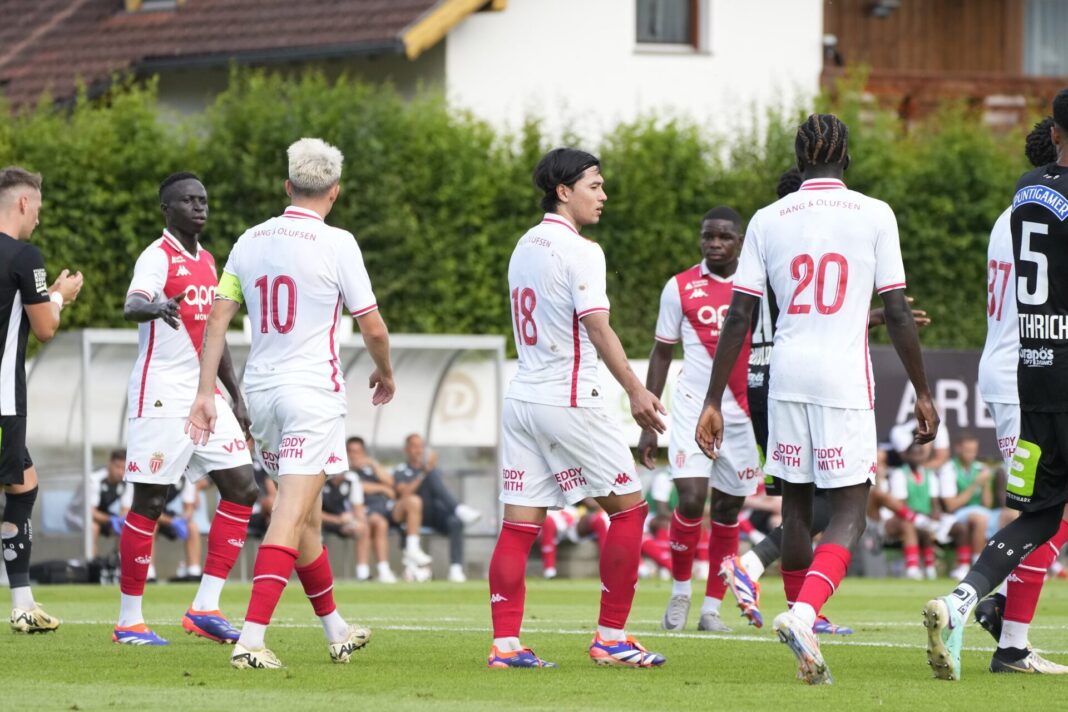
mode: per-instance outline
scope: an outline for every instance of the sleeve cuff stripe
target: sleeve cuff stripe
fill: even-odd
[[[655,335],[655,339],[660,342],[665,343],[672,344],[679,343],[679,339],[674,339],[663,337],[659,335]]]
[[[745,287],[738,285],[734,285],[732,290],[737,291],[754,296],[759,297],[763,297],[763,292]]]
[[[377,309],[377,304],[373,304],[367,307],[351,312],[353,317],[357,317],[362,316],[371,312]]]
[[[577,317],[581,318],[589,314],[597,312],[610,312],[609,308],[605,307],[595,307],[583,311],[578,313]]]
[[[881,294],[887,291],[898,289],[903,289],[906,287],[906,283],[902,282],[885,286],[877,289],[877,293]]]
[[[138,289],[134,289],[127,292],[127,297],[128,297],[134,294],[139,294],[144,296],[150,300],[154,297],[145,290]]]

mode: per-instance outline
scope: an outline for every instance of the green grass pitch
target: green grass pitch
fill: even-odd
[[[561,667],[555,670],[489,670],[484,667],[490,639],[486,583],[384,585],[341,583],[334,590],[343,616],[373,628],[372,640],[347,666],[330,663],[320,627],[296,581],[289,583],[267,641],[288,668],[280,671],[235,671],[228,666],[228,648],[183,634],[179,620],[194,592],[192,585],[150,585],[144,604],[149,623],[172,644],[162,648],[120,647],[109,642],[119,594],[116,587],[85,586],[39,587],[34,591],[47,610],[65,621],[56,634],[28,636],[0,632],[0,657],[4,670],[0,708],[7,710],[280,710],[331,709],[390,710],[424,708],[466,710],[865,710],[869,709],[994,711],[1064,709],[1066,679],[986,673],[993,641],[974,623],[967,628],[961,683],[935,682],[926,666],[920,610],[926,599],[949,590],[949,580],[920,583],[850,578],[825,611],[834,620],[858,629],[850,638],[824,639],[824,653],[835,679],[833,686],[810,688],[796,680],[794,658],[769,630],[744,627],[733,606],[725,609],[727,622],[738,621],[733,634],[713,635],[696,633],[696,601],[687,632],[668,634],[657,627],[671,584],[641,581],[629,628],[648,648],[667,655],[668,665],[658,670],[607,669],[594,666],[585,655],[597,610],[598,586],[595,580],[529,582],[524,642]],[[1033,644],[1059,662],[1068,662],[1068,582],[1050,581],[1031,632]],[[224,592],[223,609],[237,619],[246,605],[249,585],[233,584]],[[763,606],[769,619],[784,606],[779,580],[766,578]]]

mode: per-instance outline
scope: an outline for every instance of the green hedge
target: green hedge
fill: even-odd
[[[510,333],[505,267],[514,241],[541,216],[529,173],[550,142],[533,119],[516,135],[503,135],[430,93],[406,102],[391,89],[312,74],[293,80],[254,71],[234,71],[230,87],[204,115],[180,124],[156,110],[154,86],[121,86],[100,100],[79,100],[69,111],[57,113],[46,106],[13,117],[0,106],[0,164],[19,163],[45,174],[45,204],[36,236],[52,273],[65,266],[85,272],[86,285],[65,326],[122,326],[122,303],[136,254],[161,231],[155,186],[175,169],[200,172],[209,190],[212,211],[204,241],[222,263],[235,236],[284,207],[285,147],[298,137],[316,135],[338,145],[346,155],[343,192],[329,220],[357,233],[385,316],[396,332]],[[831,107],[851,125],[853,162],[846,179],[851,186],[891,203],[898,215],[911,294],[935,317],[923,340],[930,346],[980,347],[985,330],[985,247],[990,226],[1009,200],[1015,180],[1024,168],[1022,131],[995,135],[961,107],[950,106],[907,132],[893,116],[865,106],[847,86]],[[749,129],[718,136],[693,123],[666,117],[648,117],[616,127],[599,145],[609,198],[602,224],[587,233],[605,247],[615,326],[632,357],[648,353],[664,280],[697,261],[699,217],[714,204],[730,204],[746,216],[773,199],[778,175],[792,164],[792,133],[803,112],[772,112],[751,122]]]

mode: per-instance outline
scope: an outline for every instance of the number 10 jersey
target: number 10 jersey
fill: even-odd
[[[872,409],[874,400],[874,388],[867,337],[868,317],[873,289],[881,293],[906,287],[896,219],[890,207],[884,202],[847,189],[842,181],[830,179],[809,179],[797,191],[758,211],[749,223],[733,290],[760,297],[768,285],[776,296],[779,310],[771,356],[769,398],[846,409]]]

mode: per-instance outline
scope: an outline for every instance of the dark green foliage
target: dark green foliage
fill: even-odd
[[[162,229],[156,195],[157,182],[174,170],[194,170],[204,178],[211,200],[211,218],[204,240],[222,266],[232,242],[244,229],[284,209],[285,146],[301,136],[319,136],[339,146],[346,156],[343,190],[329,222],[352,230],[358,237],[384,314],[394,332],[511,334],[506,283],[506,266],[513,242],[541,216],[530,172],[549,142],[533,120],[515,136],[504,136],[431,93],[406,102],[391,89],[310,74],[294,81],[258,72],[234,71],[230,86],[205,115],[183,125],[162,117],[155,107],[154,86],[118,88],[101,101],[80,100],[68,113],[43,108],[14,117],[0,110],[0,164],[20,163],[45,175],[45,205],[35,240],[43,249],[52,275],[64,266],[84,271],[87,281],[80,300],[65,316],[65,326],[120,326],[123,298],[137,253]],[[906,133],[895,117],[867,106],[846,86],[833,105],[822,97],[818,109],[837,111],[851,128],[849,186],[888,201],[898,215],[911,293],[936,321],[923,335],[928,346],[979,347],[984,336],[985,247],[989,230],[1024,168],[1022,131],[995,135],[962,108],[951,106]],[[711,207],[725,203],[747,216],[772,201],[779,173],[793,165],[793,132],[805,113],[775,111],[726,138],[685,120],[649,116],[617,127],[592,149],[601,156],[609,199],[602,223],[586,232],[606,250],[614,323],[630,356],[644,356],[651,344],[660,290],[668,277],[698,261],[699,218]]]

